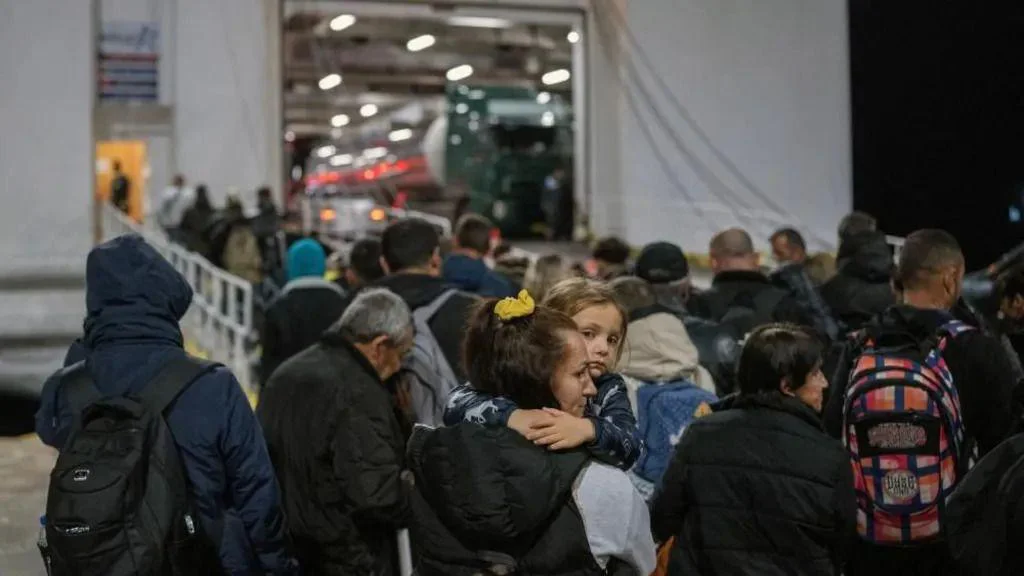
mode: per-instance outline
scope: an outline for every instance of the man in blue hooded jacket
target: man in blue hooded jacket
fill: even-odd
[[[219,367],[199,377],[177,398],[166,418],[180,452],[195,503],[207,534],[219,534],[219,555],[226,574],[297,574],[297,564],[286,549],[279,490],[260,427],[237,380],[229,370]],[[182,276],[150,246],[135,234],[114,239],[91,250],[87,260],[86,320],[80,349],[68,354],[67,362],[83,357],[88,371],[100,392],[107,397],[138,395],[169,361],[184,355],[183,339],[178,323],[190,306],[193,292]],[[59,449],[64,445],[74,419],[56,376],[44,385],[41,408],[36,416],[36,431],[45,443]]]

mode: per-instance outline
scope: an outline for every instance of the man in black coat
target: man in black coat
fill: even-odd
[[[751,331],[754,327],[773,322],[786,322],[813,327],[813,322],[802,310],[799,304],[787,291],[773,285],[771,281],[759,268],[759,255],[755,252],[751,236],[743,229],[733,228],[717,234],[710,243],[709,250],[714,277],[711,288],[690,298],[686,306],[692,314],[733,328],[740,337]]]
[[[907,236],[895,277],[902,286],[902,302],[877,317],[867,325],[869,330],[887,334],[910,334],[922,342],[937,333],[940,327],[954,318],[951,311],[959,299],[964,273],[964,259],[957,241],[948,233],[938,230],[922,230]],[[981,457],[1012,433],[1019,411],[1012,400],[1016,382],[1010,362],[999,342],[979,330],[970,330],[950,339],[943,354],[959,396],[967,439],[976,442]],[[878,547],[864,542],[851,557],[852,565],[847,573],[856,576],[863,574],[934,574],[947,560],[944,545],[899,549]],[[859,351],[852,341],[842,353],[832,380],[832,394],[824,413],[825,430],[837,438],[843,433],[843,412],[850,373]]]
[[[367,288],[354,299],[339,321],[326,332],[322,341],[288,360],[275,372],[261,398],[257,414],[262,425],[276,474],[281,484],[290,536],[305,571],[311,574],[349,576],[387,576],[397,573],[396,530],[406,527],[410,513],[409,488],[403,480],[405,438],[384,381],[399,370],[403,357],[413,345],[413,321],[408,306],[396,295],[384,289]]]
[[[441,277],[442,261],[440,247],[440,238],[434,226],[422,219],[410,218],[390,224],[383,234],[381,245],[382,252],[381,263],[387,276],[370,285],[386,288],[401,297],[412,310],[429,305],[447,291],[454,288]],[[465,377],[461,360],[462,337],[469,314],[479,300],[476,296],[460,292],[449,298],[428,323],[448,363],[461,382]]]
[[[896,301],[891,285],[893,262],[892,250],[887,243],[884,233],[877,230],[874,218],[861,212],[854,212],[843,219],[839,228],[840,243],[837,258],[837,274],[821,287],[821,296],[840,322],[849,330],[859,329],[872,317],[883,312]]]
[[[287,268],[288,282],[282,291],[270,304],[266,312],[261,332],[262,353],[260,371],[262,384],[266,383],[278,367],[289,358],[319,341],[320,337],[341,315],[346,305],[346,295],[336,284],[325,280],[326,256],[322,246],[314,239],[306,238],[296,242],[289,248]]]

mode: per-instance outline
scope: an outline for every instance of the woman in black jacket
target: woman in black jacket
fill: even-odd
[[[468,576],[516,573],[553,576],[647,576],[655,566],[655,553],[646,505],[622,470],[596,461],[583,449],[557,451],[536,445],[506,426],[488,427],[468,422],[437,430],[417,427],[408,446],[410,468],[415,476],[413,537],[419,551],[416,573],[422,576]],[[518,299],[484,302],[470,320],[465,335],[465,365],[474,387],[495,396],[505,396],[524,409],[543,409],[556,418],[578,423],[566,428],[567,437],[554,446],[579,447],[594,437],[594,426],[582,415],[596,390],[591,380],[586,344],[572,318],[553,309],[535,305],[524,291]],[[488,400],[472,408],[481,415],[498,407]]]
[[[749,337],[741,353],[737,374],[740,393],[715,406],[715,413],[693,421],[681,440],[652,505],[652,529],[656,541],[663,542],[675,536],[669,573],[675,575],[840,575],[843,553],[855,530],[855,505],[852,475],[848,456],[840,444],[823,432],[819,417],[827,381],[821,371],[822,344],[805,328],[775,323],[757,329]]]

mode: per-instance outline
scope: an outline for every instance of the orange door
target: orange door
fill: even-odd
[[[129,215],[138,222],[142,221],[144,206],[147,159],[145,142],[140,140],[131,141],[101,141],[96,144],[96,194],[99,201],[108,203],[111,193],[111,187],[115,173],[115,164],[120,164],[121,170],[129,182]]]

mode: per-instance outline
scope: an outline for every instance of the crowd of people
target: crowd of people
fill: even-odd
[[[283,279],[285,268],[282,256],[283,247],[281,218],[273,201],[270,189],[264,187],[256,191],[257,208],[255,216],[247,215],[244,203],[237,191],[230,192],[222,209],[215,207],[211,201],[209,191],[203,183],[193,188],[187,185],[185,177],[178,174],[159,198],[155,214],[156,221],[171,240],[202,256],[215,265],[254,284],[260,284],[267,281],[279,286]]]
[[[1022,530],[1015,487],[1022,476],[1020,361],[1009,337],[1024,318],[1024,277],[1001,266],[994,310],[964,302],[965,259],[954,237],[935,229],[909,234],[897,261],[871,216],[853,212],[840,223],[838,256],[810,255],[799,231],[783,228],[768,238],[777,267],[766,270],[748,232],[732,228],[715,235],[707,248],[713,280],[704,291],[693,285],[689,261],[678,245],[657,241],[635,253],[619,238],[601,240],[586,265],[548,254],[532,261],[493,241],[491,222],[472,213],[459,219],[449,248],[432,224],[414,218],[393,222],[380,237],[358,241],[332,279],[331,258],[313,238],[296,241],[286,252],[284,289],[268,307],[262,329],[261,394],[254,414],[229,370],[209,363],[178,369],[186,357],[178,324],[192,294],[183,278],[140,238],[128,235],[98,246],[89,254],[85,333],[45,388],[36,428],[43,441],[62,450],[51,484],[45,526],[48,564],[76,574],[148,561],[156,574],[187,556],[193,573],[369,575],[399,574],[402,530],[410,530],[412,562],[419,576],[540,574],[959,575],[1015,574],[1022,555],[1010,543]],[[146,456],[144,440],[125,440],[126,421],[143,422],[148,409],[163,414],[182,466],[188,501],[166,509],[151,505],[153,483],[134,484],[125,470],[98,470],[110,449]],[[171,202],[163,226],[189,236],[188,214],[207,206],[198,192],[189,209]],[[110,495],[122,517],[84,502]],[[177,376],[180,381],[157,402],[146,398]],[[169,534],[175,545],[146,545],[153,534]],[[151,513],[131,514],[143,502]]]

